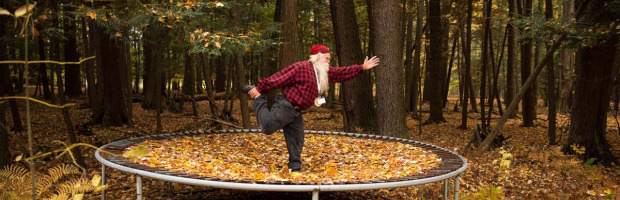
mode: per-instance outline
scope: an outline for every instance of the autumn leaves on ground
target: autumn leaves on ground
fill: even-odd
[[[419,121],[408,117],[407,122],[409,135],[411,139],[441,146],[464,156],[469,161],[469,168],[460,176],[460,198],[477,199],[484,197],[503,197],[517,199],[616,199],[620,197],[620,170],[618,166],[606,167],[583,163],[573,156],[564,155],[558,146],[548,146],[546,139],[546,115],[538,115],[535,128],[523,128],[519,126],[520,119],[509,120],[502,130],[506,140],[501,148],[480,152],[466,148],[472,136],[472,129],[477,121],[470,119],[469,130],[456,129],[460,124],[460,114],[447,111],[445,115],[448,123],[423,126],[421,134],[418,130]],[[189,186],[145,179],[144,194],[146,199],[278,199],[309,198],[310,193],[293,193],[242,191]],[[240,139],[249,139],[255,145],[239,146],[217,146],[231,157],[244,158],[243,162],[254,162],[269,170],[273,167],[279,169],[286,164],[284,142],[281,132],[271,136],[252,134]],[[91,130],[82,130],[80,141],[98,146],[122,139],[150,134],[155,131],[155,112],[141,109],[139,104],[134,104],[134,128],[120,127],[102,129],[97,126],[87,126]],[[36,151],[45,152],[60,148],[53,140],[69,141],[60,111],[32,103],[32,118],[34,141],[37,141]],[[441,182],[414,187],[362,191],[321,193],[321,199],[440,199],[443,192]],[[206,100],[198,103],[200,117],[191,117],[191,106],[187,104],[183,113],[164,112],[162,121],[165,132],[215,129],[211,121],[207,120],[208,106]],[[330,156],[318,156],[326,153],[310,146],[304,149],[304,161],[306,171],[295,175],[299,179],[325,178],[316,175],[330,175],[330,162],[336,164],[347,160],[346,153],[335,153]],[[343,131],[340,106],[332,110],[314,107],[304,114],[305,128],[311,130]],[[108,188],[106,196],[110,199],[135,199],[135,180],[132,175],[108,168],[107,177]],[[83,100],[79,100],[77,106],[71,109],[72,118],[76,124],[86,124],[90,114],[90,109],[82,109]],[[55,158],[46,156],[37,162],[37,171],[44,171],[53,166],[71,161],[68,157]],[[87,160],[89,177],[96,173],[100,173],[100,165],[94,158],[94,149],[84,149],[83,153]],[[608,121],[608,137],[611,144],[618,144],[620,140],[615,118],[610,114]],[[568,122],[566,116],[560,115],[558,134],[561,140],[560,145],[566,139]],[[26,134],[11,134],[11,141],[17,141],[11,145],[11,152],[20,152],[18,143],[26,143]],[[152,157],[150,161],[173,157],[173,152],[157,151],[165,147],[151,146],[152,151],[159,153],[161,157]],[[199,145],[191,138],[185,138],[191,145],[184,147],[175,144],[179,148],[192,148],[199,152],[213,147]],[[355,148],[350,151],[375,152],[377,151],[353,144],[346,144],[341,148]],[[222,141],[223,137],[212,137],[213,144],[235,142],[234,140]],[[100,193],[88,193],[84,199],[100,199]],[[620,150],[619,145],[613,145],[612,151],[617,157]],[[268,179],[267,173],[248,174]],[[223,170],[233,170],[234,163],[227,163],[223,166],[232,168]],[[365,172],[355,173],[351,168],[347,173],[358,176]],[[317,142],[315,138],[309,136],[307,143]],[[198,154],[187,160],[200,159],[202,155]],[[311,166],[318,163],[324,164],[329,167]],[[255,120],[252,115],[252,127],[257,127]],[[186,158],[176,155],[176,160],[181,161]],[[273,155],[266,155],[269,149],[273,149]],[[479,113],[471,113],[470,117],[478,117]],[[372,159],[356,161],[372,163]],[[238,112],[233,112],[235,118],[239,119]],[[413,167],[416,164],[410,164],[402,168]],[[223,125],[222,128],[234,128]],[[581,150],[576,146],[575,151]]]

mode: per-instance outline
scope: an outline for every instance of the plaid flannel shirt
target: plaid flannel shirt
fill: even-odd
[[[311,107],[314,103],[315,98],[318,96],[318,92],[317,79],[315,74],[313,65],[307,61],[301,61],[292,64],[280,71],[267,78],[260,79],[257,88],[258,92],[262,94],[262,93],[273,89],[282,88],[283,96],[290,102],[296,106],[301,110],[305,110]],[[364,71],[362,65],[351,65],[353,66],[339,67],[330,67],[328,72],[329,82],[345,82],[355,77]]]

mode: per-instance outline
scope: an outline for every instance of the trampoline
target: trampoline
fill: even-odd
[[[134,162],[124,157],[112,155],[105,152],[121,155],[126,148],[147,140],[163,140],[175,137],[182,137],[206,134],[227,134],[250,133],[261,133],[260,129],[236,129],[230,130],[179,132],[145,136],[116,141],[102,146],[95,153],[96,159],[102,163],[102,184],[106,184],[106,166],[115,169],[135,175],[136,179],[136,198],[141,200],[143,195],[142,182],[143,177],[159,180],[197,186],[205,186],[226,189],[262,191],[297,192],[312,192],[312,200],[318,200],[319,192],[324,191],[340,191],[369,190],[412,186],[436,182],[444,180],[444,200],[448,195],[448,181],[454,178],[454,199],[458,199],[459,181],[459,175],[466,170],[468,163],[463,157],[441,147],[412,140],[393,137],[355,133],[340,132],[305,130],[305,134],[329,135],[362,139],[377,140],[389,142],[397,142],[418,147],[436,154],[442,161],[440,165],[423,173],[409,176],[397,177],[367,181],[348,181],[340,183],[297,183],[277,182],[264,182],[241,179],[242,180],[221,179],[214,177],[208,177],[195,174],[168,170]],[[106,199],[105,189],[102,193],[102,200]]]

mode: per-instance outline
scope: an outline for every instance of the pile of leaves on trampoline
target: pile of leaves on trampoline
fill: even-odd
[[[440,165],[442,161],[438,156],[430,151],[408,144],[370,139],[348,137],[342,136],[306,134],[302,159],[303,167],[301,172],[290,173],[287,167],[288,155],[284,138],[282,133],[267,135],[256,133],[243,133],[239,134],[219,134],[199,135],[187,137],[175,137],[163,140],[147,140],[132,146],[126,149],[124,155],[134,162],[171,171],[181,172],[232,181],[239,180],[270,183],[276,182],[291,183],[331,184],[378,181],[421,174]]]

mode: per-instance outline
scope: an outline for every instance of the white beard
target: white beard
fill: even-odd
[[[328,63],[319,61],[320,62],[315,62],[313,65],[317,73],[319,84],[319,95],[323,94],[328,91],[329,87],[329,80],[328,75],[329,65]]]

